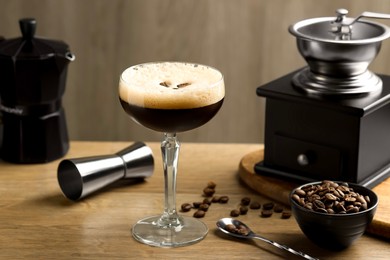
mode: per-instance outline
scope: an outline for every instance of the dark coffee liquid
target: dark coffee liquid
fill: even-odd
[[[164,109],[148,108],[132,105],[120,99],[121,104],[125,111],[138,123],[146,127],[156,131],[170,133],[175,133],[187,131],[201,126],[214,117],[222,105],[224,99],[222,99],[216,103],[206,106],[196,108],[184,109]]]

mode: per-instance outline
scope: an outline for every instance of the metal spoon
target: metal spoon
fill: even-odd
[[[219,220],[216,224],[219,229],[223,232],[230,235],[238,238],[253,239],[258,239],[285,250],[291,253],[302,257],[306,259],[319,259],[310,256],[306,254],[295,250],[289,247],[270,240],[263,237],[255,233],[246,225],[242,222],[238,220],[230,218],[224,218]]]

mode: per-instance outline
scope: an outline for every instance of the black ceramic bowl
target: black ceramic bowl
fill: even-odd
[[[313,242],[319,246],[327,249],[336,250],[341,250],[349,246],[364,233],[367,227],[371,222],[377,209],[378,201],[377,195],[369,189],[360,185],[348,183],[349,187],[351,188],[357,193],[364,196],[369,196],[370,200],[367,209],[354,213],[335,214],[323,213],[307,209],[296,202],[292,197],[296,190],[312,185],[318,185],[323,182],[314,182],[312,183],[305,184],[294,189],[290,195],[290,201],[293,215],[304,234]],[[336,182],[339,184],[342,182]]]

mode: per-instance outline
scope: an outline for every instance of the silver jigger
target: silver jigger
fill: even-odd
[[[58,167],[57,176],[59,185],[64,195],[71,200],[78,200],[88,195],[121,179],[140,178],[150,177],[153,173],[154,167],[154,161],[151,149],[142,142],[137,142],[113,155],[105,155],[88,157],[62,160]]]

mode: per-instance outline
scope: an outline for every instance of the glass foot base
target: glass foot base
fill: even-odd
[[[144,218],[138,221],[132,228],[132,234],[135,239],[140,242],[146,244],[153,246],[160,247],[177,247],[189,245],[196,243],[203,239],[208,233],[208,229],[206,225],[202,222],[192,217],[182,216],[180,218],[184,224],[176,227],[163,227],[157,224],[161,216],[162,215]]]

